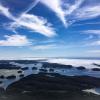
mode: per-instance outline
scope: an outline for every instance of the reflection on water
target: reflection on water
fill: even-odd
[[[100,95],[100,88],[92,88],[94,89],[89,89],[83,90],[84,92],[91,93],[98,95]]]
[[[3,87],[5,90],[7,87],[7,86],[16,81],[20,80],[20,79],[27,76],[31,74],[37,74],[41,71],[46,71],[48,73],[52,73],[50,72],[57,73],[58,73],[62,75],[75,76],[80,76],[84,75],[96,77],[100,78],[100,71],[94,71],[90,69],[88,69],[80,70],[75,67],[69,68],[70,69],[66,68],[58,68],[60,67],[52,68],[54,69],[50,71],[50,67],[43,68],[43,63],[27,64],[21,64],[13,62],[10,62],[10,64],[14,65],[19,66],[22,68],[20,69],[9,69],[11,70],[7,69],[0,69],[0,76],[4,75],[3,76],[6,78],[0,78],[0,87]],[[7,80],[7,76],[11,76],[12,75],[16,76],[16,78],[8,79]],[[28,66],[28,69],[23,69],[26,68],[27,68]],[[43,70],[40,70],[41,69]],[[22,74],[22,77],[21,76]]]
[[[28,69],[27,70],[23,70],[19,69],[21,70],[14,69],[16,70],[10,69],[11,70],[7,69],[0,69],[0,76],[3,76],[5,78],[0,78],[0,80],[2,83],[1,82],[0,87],[3,87],[5,90],[7,87],[7,86],[16,81],[20,80],[20,79],[27,76],[31,74],[36,74],[40,71],[39,70],[42,66],[42,64],[41,63],[35,64],[37,65],[33,64],[25,64],[11,63],[17,65],[18,65],[22,68],[28,67]],[[17,77],[10,79],[12,78],[8,79],[10,78],[7,79],[7,76],[12,76],[13,75]],[[32,70],[32,67],[37,67],[37,70]],[[22,71],[22,73],[18,73],[18,71]],[[21,75],[25,75],[22,77],[21,76]]]

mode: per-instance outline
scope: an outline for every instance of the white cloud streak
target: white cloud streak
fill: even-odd
[[[100,46],[100,40],[92,42],[89,44],[92,46]]]
[[[90,51],[86,51],[89,53],[100,53],[100,50],[88,50]]]
[[[0,4],[0,13],[1,13],[10,19],[14,21],[15,22],[10,23],[11,27],[10,25],[10,29],[14,29],[13,30],[20,27],[24,27],[29,29],[33,31],[34,32],[35,32],[39,33],[48,37],[51,37],[56,35],[56,33],[54,29],[55,28],[53,28],[49,25],[52,23],[48,23],[48,21],[42,17],[37,16],[32,14],[27,14],[27,12],[33,8],[39,1],[37,2],[32,6],[31,4],[31,7],[30,7],[24,12],[23,13],[19,18],[14,17],[11,13],[10,13],[8,8],[4,7]]]
[[[5,39],[4,40],[0,40],[0,46],[27,46],[31,45],[31,41],[24,35],[20,35],[16,34],[17,35],[5,35],[4,37]]]
[[[51,37],[56,35],[56,31],[55,33],[54,28],[50,27],[49,24],[46,19],[45,19],[41,17],[30,14],[24,14],[19,18],[21,19],[17,19],[16,22],[11,23],[11,27],[9,28],[15,29],[21,27],[25,27],[32,30],[33,32],[37,32],[42,34],[43,35],[48,36],[46,37]]]
[[[53,49],[57,48],[57,45],[53,44],[47,44],[45,45],[38,45],[30,47],[32,50],[44,50]]]
[[[85,6],[81,6],[84,2],[86,0],[75,0],[75,1],[72,5],[71,3],[66,1],[65,3],[64,0],[34,0],[36,1],[32,3],[22,14],[19,18],[14,17],[9,11],[9,9],[5,7],[0,4],[0,13],[4,14],[5,16],[14,21],[11,25],[12,29],[16,28],[23,27],[27,28],[33,31],[33,32],[37,32],[48,37],[51,37],[56,35],[56,32],[54,28],[52,27],[54,26],[50,26],[47,20],[41,17],[31,14],[26,14],[33,8],[40,2],[44,5],[46,6],[54,12],[63,23],[66,27],[75,22],[79,20],[84,20],[94,18],[100,16],[100,10],[99,12],[100,7],[100,3],[92,5],[94,4],[91,3],[83,5]],[[91,30],[91,31],[87,31],[89,32],[93,31],[92,32],[95,34],[99,34],[99,29],[98,32],[93,32],[94,31],[96,30]]]
[[[99,11],[100,7],[100,3],[94,3],[94,4],[91,2],[88,3],[88,0],[87,1],[83,0],[75,0],[75,1],[72,5],[71,3],[66,1],[65,3],[64,0],[41,0],[41,3],[48,7],[49,8],[58,16],[65,26],[69,26],[71,21],[71,23],[73,23],[79,20],[83,20],[95,18],[100,16],[100,9]],[[84,3],[85,1],[85,5]]]
[[[26,7],[26,10],[22,13],[25,14],[27,13],[36,6],[40,1],[41,0],[36,0],[31,4],[30,5],[27,9]]]
[[[85,1],[83,0],[75,0],[75,3],[74,4],[69,6],[68,10],[66,10],[66,15],[70,15],[71,14],[80,7],[80,5]]]
[[[41,0],[41,4],[42,3],[49,8],[54,12],[55,12],[57,16],[58,16],[65,26],[69,26],[68,25],[66,17],[71,14],[78,8],[79,8],[79,7],[83,2],[85,0],[76,0],[74,4],[69,6],[68,8],[66,3],[66,7],[65,7],[66,9],[63,8],[64,4],[65,6],[65,1],[64,3],[63,0]]]
[[[62,4],[62,1],[60,0],[41,0],[41,4],[42,3],[52,10],[52,11],[56,13],[56,14],[61,20],[64,24],[66,26],[65,12],[64,11],[62,7],[61,8]]]
[[[100,4],[96,5],[87,5],[79,9],[75,12],[73,16],[77,19],[80,20],[90,19],[100,16],[100,9],[99,11],[100,7]]]
[[[10,13],[8,8],[5,7],[0,4],[0,13],[4,15],[10,19],[13,20],[15,20],[15,17]]]
[[[88,34],[100,35],[100,30],[85,30],[87,31],[83,31],[83,33]]]

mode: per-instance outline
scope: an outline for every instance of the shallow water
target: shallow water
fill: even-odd
[[[17,70],[15,70],[1,69],[0,71],[0,75],[2,75],[6,78],[3,79],[0,79],[0,81],[4,82],[1,84],[0,83],[0,87],[3,87],[5,89],[11,84],[14,82],[15,82],[21,79],[20,75],[19,77],[20,73],[17,72],[20,70],[15,69]],[[22,68],[27,67],[28,67],[28,70],[21,71],[23,72],[20,74],[24,74],[24,78],[25,77],[32,74],[38,74],[39,72],[40,67],[42,67],[42,64],[40,63],[36,64],[38,65],[32,64],[24,64],[14,63],[15,62],[11,63],[19,66]],[[6,79],[7,76],[12,76],[10,75],[14,75],[17,77],[14,79]],[[37,70],[32,70],[32,67],[37,67]],[[22,76],[22,78],[23,78],[23,77]]]
[[[84,92],[91,93],[98,95],[100,95],[100,88],[92,88],[94,89],[89,89],[83,90]]]
[[[76,62],[74,68],[69,69],[67,68],[53,68],[54,70],[53,74],[54,73],[58,73],[62,75],[73,76],[82,76],[86,75],[89,76],[96,77],[100,78],[100,71],[92,71],[91,68],[100,68],[100,67],[98,67],[92,64],[93,63],[98,63],[96,64],[100,63],[97,59],[97,61],[92,60],[90,61],[89,59],[89,63],[86,59],[84,62],[83,59],[81,62],[80,60],[77,62],[81,63],[77,65]],[[0,69],[0,75],[4,75],[6,77],[11,75],[15,75],[17,77],[14,79],[0,79],[0,81],[4,81],[2,82],[4,83],[0,84],[0,87],[3,87],[5,90],[8,86],[8,85],[12,84],[12,83],[21,79],[21,77],[19,77],[20,73],[19,75],[17,68],[16,70]],[[25,77],[32,74],[37,74],[41,71],[38,70],[41,69],[43,64],[42,65],[42,61],[40,64],[40,62],[36,64],[32,63],[34,64],[21,64],[13,62],[10,62],[10,64],[20,66],[22,68],[26,67],[30,68],[28,70],[24,70],[22,74],[24,74],[24,78]],[[87,68],[84,70],[78,70],[76,67],[80,66],[78,65],[83,66]],[[71,62],[74,60],[70,61],[70,63],[68,62],[65,64],[71,65],[75,64]],[[50,61],[47,62],[50,62],[57,63],[57,62],[57,60],[58,59]],[[36,67],[38,69],[36,70],[32,70],[32,67]],[[50,74],[49,69],[51,68],[46,68],[48,74],[49,72]],[[67,61],[69,60],[62,59],[62,62]],[[60,62],[58,62],[59,63],[61,63],[61,59],[60,58]],[[82,64],[82,62],[83,60],[83,63],[85,64]],[[90,69],[91,64],[92,66]],[[59,58],[58,60],[59,61]],[[81,64],[83,65],[80,65]],[[90,67],[87,67],[88,66]]]

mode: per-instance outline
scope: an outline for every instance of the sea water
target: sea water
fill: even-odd
[[[55,58],[57,59],[51,58],[53,59],[49,58],[51,59],[46,59],[41,61],[36,64],[32,63],[34,64],[24,64],[24,63],[22,64],[14,62],[10,62],[10,64],[18,66],[22,67],[20,68],[28,67],[28,70],[25,70],[21,73],[24,74],[24,78],[25,77],[32,74],[37,74],[41,71],[38,70],[41,69],[43,65],[43,62],[55,63],[67,65],[71,65],[74,67],[70,69],[66,68],[53,68],[54,70],[53,74],[54,73],[58,73],[62,75],[71,76],[83,76],[85,75],[95,77],[100,78],[100,71],[93,71],[92,68],[100,68],[100,67],[93,64],[93,63],[100,64],[100,59],[73,59],[59,58]],[[22,78],[18,76],[20,75],[19,74],[18,71],[20,71],[16,69],[16,70],[0,69],[0,75],[4,75],[6,77],[11,75],[15,75],[17,77],[14,79],[0,79],[0,81],[4,82],[1,85],[0,83],[0,87],[3,87],[5,89],[11,84],[14,82],[18,81]],[[87,69],[83,70],[79,70],[76,68],[80,66],[83,66]],[[32,70],[32,67],[37,67],[37,70]],[[49,68],[47,68],[47,73],[49,73]]]

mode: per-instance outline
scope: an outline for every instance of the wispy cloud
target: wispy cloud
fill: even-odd
[[[35,0],[33,3],[32,2],[28,8],[26,8],[26,10],[22,13],[25,14],[27,13],[36,6],[40,1],[41,0]]]
[[[41,4],[42,3],[52,10],[52,11],[56,13],[56,14],[61,20],[65,26],[68,26],[69,24],[67,21],[66,17],[71,14],[78,8],[79,8],[79,7],[82,3],[84,0],[76,0],[76,2],[72,5],[71,5],[67,3],[62,0],[41,0]]]
[[[100,16],[100,9],[99,11],[100,7],[100,4],[96,5],[88,5],[90,4],[87,5],[82,7],[78,9],[77,9],[75,13],[73,13],[73,17],[74,16],[76,20],[81,20],[90,19]]]
[[[100,16],[100,10],[99,12],[100,6],[99,2],[98,4],[91,5],[93,4],[86,4],[84,5],[84,1],[86,0],[76,0],[72,3],[62,0],[35,0],[35,2],[34,2],[27,8],[26,9],[20,16],[21,17],[17,18],[10,13],[9,8],[5,7],[0,4],[0,13],[4,14],[7,17],[12,20],[13,20],[13,22],[9,24],[11,25],[10,28],[13,29],[20,28],[18,27],[22,28],[24,27],[29,29],[33,31],[34,32],[36,32],[46,36],[49,37],[55,36],[57,34],[55,30],[56,29],[52,27],[54,26],[43,17],[37,16],[33,14],[28,14],[28,12],[32,9],[40,2],[44,5],[46,6],[54,12],[60,19],[66,27],[75,22],[79,20],[82,20],[94,18]],[[93,34],[99,34],[99,30],[89,30],[87,31],[88,33],[93,32]],[[82,5],[83,3],[83,6],[80,5]]]
[[[11,24],[10,27],[10,28],[15,29],[20,27],[24,27],[30,29],[34,32],[41,33],[43,35],[48,36],[46,37],[51,37],[56,35],[56,33],[54,29],[55,28],[53,28],[49,25],[51,24],[47,22],[47,20],[42,17],[37,16],[30,14],[24,14],[19,18],[21,19],[17,19],[15,22],[11,23],[9,24]]]
[[[70,7],[66,10],[65,14],[68,15],[72,14],[75,10],[77,10],[84,1],[85,0],[75,0],[75,3],[69,6]]]
[[[16,34],[17,35],[5,35],[4,37],[5,39],[4,40],[0,40],[0,46],[27,46],[31,45],[31,41],[24,35],[20,35]]]
[[[49,8],[54,12],[56,13],[56,14],[61,20],[64,24],[66,26],[67,23],[66,22],[64,9],[62,7],[62,0],[41,0],[41,3],[45,5]]]
[[[54,12],[55,12],[55,13],[60,19],[66,27],[69,26],[69,25],[74,23],[79,20],[83,20],[95,18],[99,16],[100,16],[100,10],[99,12],[100,7],[100,3],[97,3],[93,4],[92,2],[88,3],[84,3],[86,4],[83,3],[87,1],[83,0],[76,0],[72,3],[62,0],[41,0],[40,2],[46,6]]]
[[[5,7],[0,4],[0,13],[1,13],[10,19],[14,21],[12,22],[11,22],[9,27],[11,28],[9,29],[13,29],[13,30],[20,27],[24,27],[29,29],[33,31],[49,37],[55,36],[56,34],[55,30],[53,30],[55,29],[51,27],[53,26],[49,26],[53,24],[49,23],[48,22],[48,21],[42,17],[31,14],[27,14],[27,13],[31,8],[35,6],[35,3],[32,7],[32,4],[31,7],[30,7],[24,12],[23,13],[19,18],[17,18],[10,13],[8,8]]]
[[[10,19],[13,20],[15,20],[15,17],[9,12],[9,8],[5,7],[0,4],[0,13],[4,15]]]
[[[89,53],[100,53],[100,50],[88,50],[90,51],[86,51]]]
[[[51,43],[53,42],[47,43],[43,43],[43,42],[40,44],[35,44],[31,46],[29,46],[30,49],[35,50],[62,50],[60,49],[64,50],[63,49],[69,50],[67,49],[78,48],[83,48],[85,46],[78,44],[70,44],[58,43],[60,44],[56,43]]]
[[[94,36],[92,35],[87,36],[84,40],[90,40],[94,38]]]
[[[98,41],[91,42],[90,45],[93,46],[100,46],[100,40],[96,40]]]
[[[87,30],[83,31],[83,33],[88,34],[100,35],[100,30]]]
[[[87,22],[83,23],[78,23],[73,25],[73,26],[77,26],[90,25],[100,25],[100,22]]]
[[[57,45],[53,44],[48,44],[44,45],[40,45],[32,46],[30,48],[33,50],[44,50],[53,49],[57,48]]]
[[[80,5],[84,4],[84,1],[86,0],[75,0],[74,3],[71,3],[66,1],[66,2],[63,0],[41,0],[40,2],[49,8],[58,16],[65,26],[69,26],[70,25],[69,21],[70,22],[72,23],[77,21],[79,20],[83,20],[90,19],[100,16],[100,10],[99,12],[100,6],[99,2],[98,4],[94,4],[94,6],[92,3],[88,3],[83,6]]]

